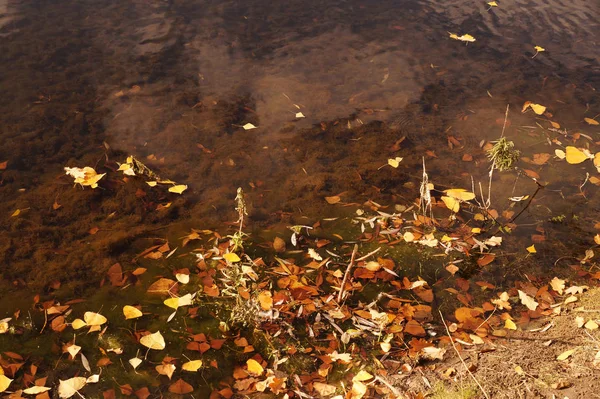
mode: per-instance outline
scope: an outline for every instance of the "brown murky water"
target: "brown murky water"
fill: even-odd
[[[506,105],[511,104],[507,134],[527,158],[536,153],[554,153],[553,137],[572,144],[573,139],[551,130],[548,119],[519,112],[525,100],[545,104],[563,130],[586,134],[576,145],[593,147],[600,130],[582,121],[599,113],[600,59],[597,53],[600,3],[585,1],[520,1],[489,8],[485,2],[381,1],[352,1],[266,3],[262,1],[0,1],[0,161],[9,161],[0,178],[0,259],[5,282],[40,286],[51,280],[71,281],[96,280],[114,261],[131,259],[123,254],[144,245],[135,239],[183,231],[188,227],[211,228],[236,219],[232,204],[237,186],[245,187],[251,208],[249,229],[261,229],[280,222],[307,222],[355,211],[330,207],[322,198],[341,193],[345,202],[410,203],[416,196],[423,155],[433,183],[470,188],[471,179],[484,180],[489,166],[479,142],[499,138]],[[549,259],[572,244],[587,245],[597,213],[597,189],[588,182],[582,195],[578,187],[595,168],[567,165],[554,159],[541,166],[521,164],[521,168],[534,169],[548,186],[522,218],[514,246],[522,247],[541,224],[550,230],[556,244]],[[139,158],[161,175],[191,187],[182,197],[152,190],[140,181],[123,183],[115,168],[129,153]],[[499,177],[494,186],[499,211],[507,206],[506,196],[531,194],[536,188],[532,181],[509,174]],[[77,189],[63,172],[63,166],[88,166],[108,174],[99,190]],[[447,32],[472,34],[478,41],[467,44],[450,39]],[[405,157],[399,169],[381,168],[389,157]],[[565,215],[569,229],[546,222],[552,215]],[[168,211],[156,212],[156,205],[173,202]],[[246,131],[240,127],[248,122],[259,128]],[[534,57],[536,44],[547,50]],[[17,208],[26,210],[18,217],[10,217]],[[464,154],[473,155],[473,162],[462,161]],[[448,145],[456,137],[460,145]],[[96,226],[100,233],[88,234]]]

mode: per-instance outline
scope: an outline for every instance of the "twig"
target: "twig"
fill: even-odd
[[[341,285],[337,300],[338,304],[341,303],[342,297],[343,297],[345,284],[347,280],[350,271],[354,263],[356,254],[358,250],[358,244],[355,244],[352,254],[350,262],[345,272]]]
[[[452,338],[449,330],[445,320],[441,311],[439,310],[438,310],[442,321],[446,330],[447,334],[450,339],[453,348],[465,368],[482,392],[486,399],[490,399],[488,395],[482,386],[477,379],[469,369],[457,348]]]
[[[363,261],[364,260],[378,252],[381,248],[382,247],[380,247],[375,250],[360,258],[356,259],[357,262]]]
[[[395,396],[397,398],[401,398],[403,397],[399,391],[395,388],[388,382],[380,376],[376,376],[375,379],[375,380],[380,382],[386,386]]]
[[[44,309],[44,314],[45,318],[44,323],[41,330],[40,329],[40,334],[42,334],[47,324],[47,311],[48,310]]]

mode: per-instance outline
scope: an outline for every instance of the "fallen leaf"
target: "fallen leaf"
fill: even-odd
[[[446,196],[442,196],[441,199],[444,203],[448,209],[455,213],[457,213],[460,209],[460,201],[454,198]]]
[[[504,328],[506,328],[512,330],[516,330],[517,328],[516,324],[511,320],[506,318]]]
[[[169,187],[168,191],[171,192],[179,194],[181,194],[189,187],[186,185],[174,185],[176,186]]]
[[[531,246],[526,248],[526,249],[530,254],[534,254],[537,253],[535,246],[532,244]]]
[[[393,166],[391,167],[396,168],[398,167],[400,163],[403,159],[402,157],[397,157],[392,159],[393,158],[388,159],[388,165]]]
[[[533,311],[537,309],[538,304],[533,298],[529,296],[524,292],[520,290],[518,290],[519,297],[521,301],[521,303],[527,307],[529,309]]]
[[[129,362],[131,366],[132,366],[134,370],[142,363],[142,359],[136,357],[136,358],[129,359]]]
[[[235,253],[227,253],[223,255],[223,259],[227,260],[226,261],[231,263],[240,262],[241,260],[237,254]]]
[[[168,390],[172,393],[179,394],[183,395],[184,394],[190,393],[194,391],[194,388],[189,384],[180,378],[179,380],[169,386]]]
[[[59,397],[64,399],[69,398],[72,396],[85,386],[88,380],[84,377],[75,377],[67,380],[59,380],[59,384],[58,391]]]
[[[192,360],[187,362],[182,365],[182,370],[191,372],[195,372],[202,367],[203,361],[201,360]]]
[[[149,349],[160,350],[164,349],[166,345],[164,338],[159,330],[158,332],[143,336],[140,340],[140,343],[145,346],[149,348]]]
[[[3,374],[0,374],[0,392],[4,392],[10,385],[13,380],[7,377]]]
[[[567,146],[566,149],[566,161],[570,164],[578,164],[583,162],[589,158],[584,152],[575,147],[571,146]]]
[[[338,196],[331,196],[329,197],[325,197],[326,202],[330,204],[335,204],[340,202],[341,200],[342,199]]]
[[[5,170],[7,168],[8,162],[9,161],[2,161],[4,162],[0,162],[0,170]]]
[[[89,326],[98,326],[102,325],[107,322],[107,318],[102,315],[98,313],[90,312],[86,312],[84,315],[84,319],[85,323]]]
[[[247,130],[256,129],[257,127],[251,123],[246,123],[246,124],[242,126],[244,130]]]
[[[522,112],[524,112],[529,108],[530,108],[538,115],[542,115],[546,111],[546,107],[542,105],[538,104],[532,103],[528,101],[528,102],[525,103],[523,107]]]
[[[467,201],[471,200],[475,198],[475,194],[464,189],[448,189],[443,192],[445,192],[447,196],[458,199],[463,201]]]
[[[449,37],[455,40],[457,40],[467,42],[475,42],[476,40],[472,35],[468,34],[464,34],[460,36],[459,36],[456,34],[448,32],[449,33]]]
[[[247,369],[248,373],[254,376],[260,376],[264,372],[264,368],[257,361],[253,359],[249,359],[246,363],[247,365]]]
[[[555,291],[560,295],[562,295],[565,287],[565,280],[560,279],[556,277],[554,277],[550,282],[551,288]]]
[[[336,386],[319,382],[314,382],[313,385],[314,390],[322,397],[330,396],[334,394],[337,390]]]
[[[560,361],[565,360],[571,356],[576,350],[577,349],[570,349],[572,350],[568,350],[560,354],[556,359]]]
[[[33,386],[24,390],[23,389],[23,393],[30,395],[36,395],[45,392],[49,391],[51,389],[50,387],[40,386]]]
[[[172,364],[160,364],[155,367],[156,371],[161,375],[166,375],[170,380],[172,376],[176,369],[176,366]]]
[[[584,327],[587,329],[591,330],[595,330],[599,328],[599,325],[593,320],[589,320],[589,321],[585,323]]]
[[[591,125],[600,125],[600,122],[599,122],[594,119],[590,118],[584,118],[584,121]]]

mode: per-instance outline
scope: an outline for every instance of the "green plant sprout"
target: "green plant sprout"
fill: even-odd
[[[502,136],[499,140],[495,141],[493,147],[488,150],[488,157],[492,165],[492,167],[501,171],[506,171],[512,169],[513,165],[520,159],[520,152],[514,148],[514,142],[508,140]]]

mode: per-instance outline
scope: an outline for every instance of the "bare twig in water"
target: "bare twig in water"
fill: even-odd
[[[439,311],[440,316],[446,330],[447,334],[450,339],[453,348],[465,368],[482,392],[486,399],[490,399],[488,395],[480,383],[470,370],[465,362],[457,348],[451,335],[445,320],[441,311]]]
[[[347,280],[349,273],[351,269],[354,264],[355,259],[358,249],[358,244],[355,244],[351,257],[350,263],[348,265],[342,281],[340,289],[337,300],[338,304],[342,302],[341,301],[343,297],[345,284]]]

